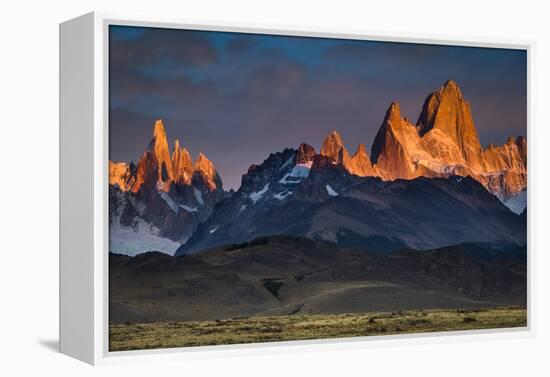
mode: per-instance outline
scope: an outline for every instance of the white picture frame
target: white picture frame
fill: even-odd
[[[523,49],[527,52],[528,75],[527,102],[528,117],[527,126],[528,138],[533,139],[535,135],[532,123],[533,106],[532,93],[534,41],[503,40],[397,33],[387,34],[374,31],[318,28],[224,23],[211,25],[193,21],[162,18],[139,17],[93,12],[60,24],[60,347],[60,352],[91,364],[104,364],[145,360],[217,357],[245,353],[263,354],[292,352],[297,347],[316,350],[376,347],[398,342],[402,344],[467,341],[489,338],[494,339],[535,336],[534,270],[535,256],[531,222],[536,208],[529,204],[528,221],[528,295],[527,299],[528,327],[522,328],[379,336],[256,344],[212,346],[134,351],[109,352],[108,347],[108,92],[108,25],[121,25],[304,36],[483,47]],[[528,163],[530,173],[535,143],[529,146]],[[530,184],[528,204],[533,196],[534,186]]]

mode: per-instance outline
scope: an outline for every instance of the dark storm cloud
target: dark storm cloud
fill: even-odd
[[[121,27],[111,27],[111,41],[109,53],[110,62],[115,66],[122,64],[151,64],[165,60],[174,61],[180,64],[203,66],[214,63],[218,60],[218,52],[209,42],[203,33],[194,31],[184,31],[172,29],[141,28],[142,32],[136,34],[132,37],[128,37],[128,30],[137,28]]]
[[[144,31],[130,38],[127,37],[128,30],[133,30],[137,28],[115,27],[111,32],[111,41],[109,50],[110,68],[110,88],[113,99],[111,106],[125,106],[135,98],[150,96],[169,97],[178,97],[182,100],[207,100],[215,90],[212,84],[207,79],[201,80],[192,80],[180,71],[185,68],[190,69],[203,67],[217,62],[219,57],[217,51],[203,34],[189,31],[183,33],[179,30],[163,29],[161,33],[156,29],[139,29]]]
[[[441,57],[447,55],[447,50],[445,46],[402,43],[379,42],[359,41],[350,41],[329,47],[325,54],[325,58],[344,60],[358,64],[372,64],[381,63],[385,65],[412,64],[416,64],[426,62],[427,60]]]
[[[251,51],[256,47],[259,46],[259,42],[256,38],[249,36],[245,34],[239,34],[238,36],[230,40],[227,44],[227,49],[228,53],[237,55],[241,55]]]
[[[520,51],[294,37],[118,27],[111,33],[110,90],[110,153],[113,160],[137,160],[149,141],[154,120],[162,117],[171,143],[176,137],[195,156],[202,151],[214,162],[227,187],[238,188],[241,176],[252,163],[261,163],[269,153],[296,146],[301,142],[308,142],[318,149],[325,135],[332,129],[338,129],[352,153],[360,142],[370,147],[387,108],[392,101],[400,101],[403,115],[415,122],[427,95],[438,88],[449,78],[458,82],[466,99],[470,101],[474,118],[482,143],[501,143],[510,135],[524,135],[526,126],[526,55]]]

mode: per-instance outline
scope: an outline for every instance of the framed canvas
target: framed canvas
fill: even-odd
[[[203,25],[174,21],[91,13],[60,25],[60,351],[92,364],[148,357],[182,357],[194,350],[214,354],[342,345],[363,346],[391,342],[416,342],[443,339],[528,335],[532,333],[532,253],[529,242],[528,179],[529,163],[531,42],[444,39],[338,30],[248,28],[241,25]]]

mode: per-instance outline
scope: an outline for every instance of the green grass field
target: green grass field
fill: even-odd
[[[302,315],[238,318],[225,320],[136,324],[110,325],[110,351],[181,347],[278,341],[337,338],[364,336],[482,329],[523,327],[527,326],[527,314],[525,308],[496,308],[477,310],[421,310],[360,314],[318,315]]]

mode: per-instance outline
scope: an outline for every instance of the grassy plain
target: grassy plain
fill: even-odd
[[[525,308],[518,307],[471,310],[419,310],[357,314],[296,315],[238,318],[222,320],[180,322],[111,324],[110,329],[110,351],[182,347],[279,341],[338,338],[394,334],[403,334],[480,329],[527,327],[527,313]]]

